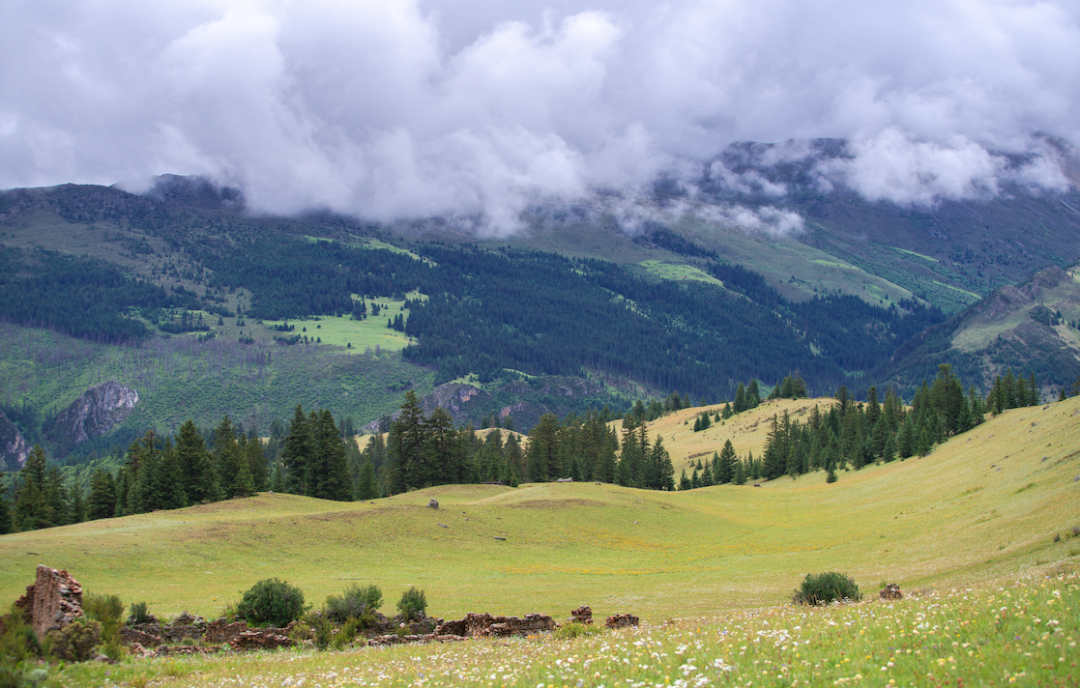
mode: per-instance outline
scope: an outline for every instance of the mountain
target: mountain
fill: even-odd
[[[950,363],[963,379],[987,390],[997,375],[1005,376],[1009,370],[1021,374],[1033,373],[1042,384],[1045,394],[1055,396],[1060,388],[1070,389],[1080,376],[1080,267],[1075,265],[1067,270],[1055,267],[1041,270],[1025,283],[1000,288],[947,321],[926,331],[899,348],[873,375],[878,378],[891,380],[901,386],[909,386],[933,374],[939,363]]]
[[[797,373],[813,393],[830,394],[843,383],[858,394],[871,384],[893,384],[906,395],[941,362],[951,362],[966,383],[985,384],[1004,366],[1036,373],[1045,391],[1073,382],[1076,357],[1060,334],[1076,316],[1067,304],[1020,320],[985,353],[980,341],[991,330],[956,326],[987,294],[999,294],[1041,270],[1066,268],[1080,258],[1080,208],[1075,155],[1065,142],[1052,141],[1070,185],[1053,193],[1006,181],[994,194],[923,202],[873,201],[828,171],[851,160],[844,141],[734,145],[681,180],[659,180],[645,200],[604,193],[570,206],[537,206],[523,216],[524,228],[508,237],[477,236],[444,217],[380,224],[322,213],[287,218],[261,216],[246,210],[242,192],[195,178],[166,176],[142,196],[111,187],[70,185],[0,192],[0,389],[4,412],[24,439],[63,454],[69,447],[46,431],[59,413],[95,385],[112,379],[138,393],[139,404],[106,435],[70,447],[78,455],[124,444],[151,426],[169,432],[189,417],[210,428],[226,413],[250,428],[288,419],[294,406],[327,408],[362,425],[394,412],[407,388],[429,397],[428,405],[466,384],[474,390],[458,421],[511,413],[523,431],[542,414],[609,404],[621,410],[631,399],[677,391],[698,401],[731,398],[738,383],[758,379],[767,387]],[[580,392],[560,397],[545,391],[546,379]]]

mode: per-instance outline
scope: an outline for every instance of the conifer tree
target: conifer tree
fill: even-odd
[[[311,464],[314,460],[315,446],[307,415],[304,413],[301,405],[297,405],[289,430],[282,447],[282,459],[285,471],[285,490],[292,494],[309,495],[314,488],[314,481]]]
[[[215,501],[220,498],[216,473],[210,453],[207,451],[202,435],[190,419],[182,425],[178,434],[174,450],[183,488],[188,504],[198,504]]]
[[[354,496],[358,500],[372,500],[379,497],[375,471],[373,464],[369,461],[365,460],[361,465]]]
[[[95,520],[113,517],[116,509],[116,486],[111,473],[99,467],[92,473],[90,483],[90,491],[88,509],[88,520]]]
[[[19,474],[20,484],[15,494],[14,519],[16,529],[25,531],[51,527],[55,525],[53,509],[46,495],[47,458],[41,445],[34,445]]]
[[[414,390],[410,389],[406,393],[398,418],[391,424],[387,446],[387,452],[391,473],[391,492],[400,494],[411,488],[418,488],[423,486],[428,477],[424,473],[424,416],[418,399]]]

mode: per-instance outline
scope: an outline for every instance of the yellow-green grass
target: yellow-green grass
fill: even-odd
[[[941,446],[931,456],[841,473],[839,482],[829,485],[820,473],[754,487],[719,486],[676,494],[592,484],[529,484],[516,489],[496,486],[443,486],[360,504],[326,502],[286,495],[273,495],[0,537],[0,598],[14,599],[33,578],[38,563],[69,569],[90,591],[116,593],[128,602],[144,601],[163,616],[187,610],[213,616],[258,579],[275,576],[299,585],[315,604],[353,582],[376,582],[391,600],[412,584],[426,590],[433,614],[451,618],[472,611],[519,614],[529,611],[556,613],[589,603],[599,613],[630,611],[649,619],[707,614],[723,608],[754,607],[782,602],[806,572],[844,570],[866,585],[887,580],[909,587],[949,583],[969,585],[1078,559],[1080,540],[1069,535],[1080,519],[1080,429],[1080,398],[1040,407],[1010,411]],[[432,496],[440,501],[440,510],[426,508]]]
[[[722,410],[724,403],[679,410],[648,423],[647,430],[649,438],[662,437],[673,463],[677,477],[684,468],[690,474],[698,460],[704,461],[722,449],[726,440],[730,439],[738,456],[744,457],[751,452],[758,458],[763,452],[773,416],[781,418],[786,410],[791,419],[806,423],[813,407],[818,406],[824,414],[835,401],[829,398],[816,399],[776,399],[763,402],[757,408],[749,410],[719,422],[714,421],[710,428],[699,432],[693,432],[694,423],[699,413],[706,412],[713,416]],[[622,421],[612,423],[616,429],[621,428]]]
[[[301,320],[277,321],[263,321],[267,327],[288,323],[295,326],[295,331],[280,336],[306,335],[313,340],[320,338],[323,344],[345,347],[351,344],[351,350],[358,353],[368,348],[374,349],[377,345],[381,350],[394,351],[402,349],[410,343],[411,339],[402,333],[387,327],[387,321],[402,313],[407,320],[408,312],[403,309],[405,301],[386,298],[379,298],[374,300],[382,307],[378,316],[370,315],[364,320],[354,320],[351,315],[336,316],[314,316]],[[417,291],[407,295],[408,298],[424,298]]]
[[[729,612],[709,618],[647,625],[621,631],[599,631],[570,641],[557,634],[508,639],[384,648],[359,648],[319,653],[307,648],[269,653],[228,653],[202,658],[133,660],[118,666],[88,663],[55,669],[48,685],[59,686],[310,686],[474,686],[479,688],[615,686],[688,688],[710,686],[1008,686],[1074,686],[1080,683],[1076,648],[1080,632],[1080,580],[1075,573],[1062,573],[1046,578],[1022,577],[1003,586],[923,592],[902,600],[813,608],[786,605],[752,612]]]
[[[701,281],[723,287],[723,282],[719,280],[700,269],[690,265],[672,263],[656,260],[647,260],[638,263],[649,272],[668,280],[681,281]]]

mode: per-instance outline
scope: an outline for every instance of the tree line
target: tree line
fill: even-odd
[[[928,454],[934,446],[981,423],[986,413],[1043,403],[1033,374],[1027,381],[1009,371],[998,377],[986,399],[970,386],[966,393],[948,364],[942,364],[933,383],[923,382],[909,406],[890,388],[882,400],[873,386],[864,402],[857,402],[843,385],[827,409],[815,406],[804,423],[788,413],[773,415],[762,455],[737,457],[730,439],[706,461],[697,460],[689,477],[685,470],[676,484],[672,461],[661,437],[650,438],[648,423],[668,413],[693,406],[690,397],[673,393],[663,400],[638,401],[624,414],[619,431],[612,422],[619,417],[608,407],[562,418],[546,413],[521,442],[517,433],[494,426],[482,438],[470,423],[456,428],[450,414],[440,406],[426,416],[413,390],[409,390],[395,420],[388,420],[387,434],[374,434],[361,452],[353,438],[351,418],[339,426],[328,409],[307,413],[298,405],[287,431],[275,420],[269,443],[236,427],[228,416],[206,435],[189,419],[173,438],[150,431],[131,444],[116,470],[97,466],[90,475],[88,490],[76,480],[66,480],[57,464],[48,462],[41,446],[35,446],[12,486],[12,503],[0,492],[0,533],[35,529],[250,496],[265,489],[337,501],[366,500],[442,484],[547,482],[559,479],[588,480],[646,489],[680,490],[827,471],[829,483],[836,480],[836,471]],[[760,404],[760,385],[739,383],[734,401],[695,416],[694,431],[702,431]],[[805,382],[795,373],[771,389],[768,399],[806,397]]]

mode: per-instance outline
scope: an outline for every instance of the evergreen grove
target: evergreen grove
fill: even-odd
[[[298,405],[286,435],[276,421],[268,442],[234,425],[227,415],[206,437],[189,419],[174,436],[162,437],[151,430],[131,445],[117,468],[95,467],[87,483],[65,478],[58,464],[48,462],[42,447],[35,446],[22,469],[9,482],[9,495],[0,490],[0,533],[29,530],[249,496],[267,490],[341,501],[371,499],[441,484],[542,482],[568,478],[660,490],[685,489],[826,471],[832,483],[837,471],[929,453],[933,446],[982,422],[985,413],[1042,403],[1034,378],[998,377],[985,400],[971,387],[966,394],[948,365],[941,365],[933,384],[924,382],[909,407],[890,390],[882,401],[872,386],[865,402],[855,402],[843,386],[825,411],[815,405],[804,424],[786,414],[773,416],[763,454],[738,457],[730,440],[707,461],[698,460],[690,477],[684,471],[676,485],[671,458],[660,437],[650,438],[647,423],[671,411],[690,407],[690,399],[673,394],[663,401],[638,402],[623,416],[620,429],[611,422],[618,419],[608,408],[561,419],[548,413],[529,431],[527,443],[496,426],[482,438],[471,425],[455,428],[451,414],[439,407],[426,417],[413,390],[407,392],[398,417],[389,423],[388,433],[374,435],[361,452],[352,435],[351,420],[341,429],[328,410],[306,412]],[[733,403],[725,403],[720,411],[698,413],[693,426],[699,432],[760,404],[757,381],[746,386],[740,384]],[[805,386],[796,373],[772,389],[769,398],[804,398]]]

